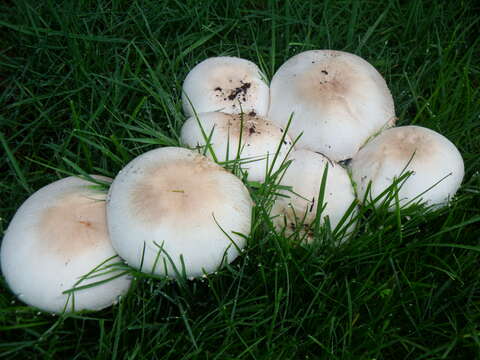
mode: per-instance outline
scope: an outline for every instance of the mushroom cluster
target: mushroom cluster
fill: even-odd
[[[102,309],[115,303],[119,297],[127,292],[131,281],[128,268],[120,261],[119,256],[130,266],[144,272],[173,278],[202,276],[215,271],[227,262],[233,261],[244,247],[250,231],[253,202],[247,189],[240,179],[199,153],[179,147],[167,147],[149,151],[135,158],[120,171],[114,180],[99,176],[91,176],[92,180],[110,184],[108,195],[92,182],[75,177],[64,178],[42,188],[29,197],[17,211],[7,229],[0,248],[2,272],[10,288],[19,299],[42,310],[54,313]]]
[[[370,63],[358,56],[347,52],[331,50],[311,50],[296,55],[285,62],[274,75],[270,84],[269,99],[264,76],[256,65],[249,61],[233,57],[216,57],[205,60],[194,67],[186,77],[183,87],[183,108],[188,119],[181,130],[181,142],[191,148],[202,147],[222,162],[237,157],[247,160],[241,165],[250,180],[264,182],[268,174],[278,171],[283,163],[289,164],[278,177],[279,191],[271,212],[272,220],[277,229],[288,235],[300,233],[307,242],[313,240],[314,226],[327,223],[341,241],[347,239],[355,227],[358,203],[367,203],[378,207],[390,192],[396,191],[397,204],[390,204],[389,209],[421,202],[432,208],[444,206],[458,190],[464,175],[463,159],[455,146],[443,136],[431,130],[417,126],[394,127],[396,119],[393,98],[384,78]],[[271,158],[281,159],[272,165]]]
[[[455,146],[443,136],[431,130],[417,126],[393,127],[396,119],[393,98],[384,79],[372,65],[358,56],[341,51],[314,50],[298,54],[283,64],[274,75],[269,87],[259,67],[250,61],[234,57],[213,57],[198,63],[188,74],[183,85],[183,109],[187,119],[182,127],[180,140],[185,147],[163,147],[146,152],[131,161],[113,179],[92,175],[90,180],[110,185],[108,194],[90,181],[74,177],[65,178],[48,185],[31,195],[17,211],[7,229],[0,248],[1,270],[12,291],[25,303],[50,312],[97,310],[107,307],[128,291],[131,281],[128,268],[120,260],[139,271],[172,278],[205,276],[234,260],[245,246],[250,233],[253,202],[247,188],[239,178],[225,169],[232,162],[238,165],[243,180],[260,183],[270,181],[278,185],[271,213],[272,224],[286,236],[300,235],[301,241],[310,242],[317,238],[319,225],[329,227],[338,241],[349,239],[356,229],[358,208],[361,202],[376,205],[387,192],[396,190],[397,207],[422,202],[434,208],[446,205],[460,186],[464,173],[463,159]],[[30,265],[21,272],[16,271],[28,256]]]

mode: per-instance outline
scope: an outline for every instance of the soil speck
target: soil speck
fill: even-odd
[[[245,97],[249,88],[251,87],[251,83],[247,82],[249,83],[242,83],[242,85],[241,86],[234,89],[233,89],[228,97],[229,100],[233,100],[240,94],[244,95],[243,96],[243,100],[245,101]]]

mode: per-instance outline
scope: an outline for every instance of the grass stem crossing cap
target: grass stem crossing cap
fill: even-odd
[[[134,159],[122,169],[112,183],[107,204],[107,219],[109,232],[114,246],[120,256],[126,260],[128,264],[144,272],[173,277],[196,277],[216,271],[225,262],[233,261],[245,245],[246,239],[250,232],[253,203],[247,189],[239,179],[204,156],[188,149],[172,147],[165,147],[147,152]]]
[[[107,231],[105,205],[106,193],[95,188],[93,183],[76,177],[68,177],[52,183],[42,188],[29,197],[19,208],[9,225],[1,245],[1,268],[7,282],[14,294],[22,301],[45,311],[57,313],[65,311],[98,310],[112,305],[119,296],[127,292],[130,285],[130,277],[122,273],[121,269],[114,269],[112,265],[120,261],[110,242]],[[92,285],[75,291],[69,295],[62,292],[77,287],[82,287]],[[94,176],[97,180],[111,182],[109,178]],[[81,278],[95,270],[91,277]],[[101,284],[91,285],[109,279]]]
[[[331,229],[334,230],[340,223],[345,214],[349,217],[342,223],[346,225],[342,232],[342,241],[350,234],[355,224],[354,217],[357,212],[356,208],[348,213],[349,208],[355,203],[355,194],[347,171],[339,165],[331,161],[322,155],[309,150],[301,149],[293,152],[288,159],[292,160],[279,185],[290,186],[292,190],[281,190],[275,202],[271,213],[274,223],[279,230],[284,228],[286,235],[290,235],[300,228],[300,234],[310,242],[313,238],[313,226],[317,216],[321,216],[321,225],[328,216]],[[322,204],[319,204],[322,181],[326,168],[327,172]],[[323,210],[320,215],[316,211],[324,206]]]
[[[428,205],[439,207],[447,204],[459,188],[464,175],[464,165],[462,157],[455,145],[442,135],[424,127],[414,126],[403,126],[386,130],[364,146],[350,163],[353,180],[356,184],[359,198],[368,201],[377,197],[397,179],[410,170],[411,174],[401,185],[398,194],[400,205],[405,205],[422,200]],[[371,182],[370,194],[366,193]]]
[[[234,115],[217,112],[199,114],[198,119],[194,116],[187,120],[181,130],[181,140],[187,147],[206,146],[206,139],[212,134],[209,140],[209,144],[219,162],[236,159],[238,153],[241,163],[241,168],[248,172],[248,180],[253,181],[265,182],[267,172],[274,173],[281,165],[292,145],[290,137],[284,133],[284,130],[266,119],[252,114]],[[210,157],[210,150],[205,153]]]

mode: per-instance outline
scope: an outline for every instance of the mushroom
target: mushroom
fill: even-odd
[[[129,265],[143,272],[172,277],[196,277],[216,271],[223,263],[233,261],[245,245],[251,226],[251,217],[253,204],[248,191],[239,179],[202,155],[188,149],[172,147],[165,147],[146,152],[134,159],[122,169],[112,183],[107,204],[107,223],[113,245],[121,257],[125,259]]]
[[[353,231],[356,221],[355,215],[357,211],[354,191],[347,171],[321,154],[304,149],[293,151],[288,160],[292,160],[279,184],[285,186],[290,186],[291,190],[280,189],[271,212],[273,222],[278,230],[285,229],[286,236],[288,236],[300,229],[300,234],[308,243],[313,240],[313,229],[317,216],[321,216],[321,224],[325,222],[328,216],[331,229],[341,234],[340,239],[345,240]],[[323,178],[325,169],[327,171],[322,203],[319,204]],[[317,214],[317,209],[323,208],[321,214]]]
[[[262,116],[266,115],[269,103],[269,86],[264,82],[265,77],[255,63],[236,57],[211,57],[199,63],[188,73],[183,85],[182,100],[184,113],[188,116],[192,116],[196,113],[219,111],[235,114],[243,112],[247,113],[253,111]]]
[[[464,176],[464,165],[462,157],[458,150],[448,139],[432,130],[418,126],[404,126],[387,130],[366,144],[352,160],[350,164],[353,180],[356,184],[358,194],[361,200],[371,201],[379,196],[399,178],[407,176],[407,171],[412,173],[406,179],[400,180],[398,185],[399,189],[398,194],[400,206],[405,206],[418,201],[424,201],[427,205],[431,205],[435,208],[445,205],[458,189]],[[371,182],[371,187],[367,195],[367,191]]]
[[[42,188],[29,197],[20,207],[9,224],[2,242],[0,254],[2,272],[11,290],[21,301],[45,311],[56,313],[85,310],[100,310],[113,304],[120,296],[128,291],[132,279],[123,271],[113,265],[119,261],[108,237],[105,210],[105,192],[96,189],[91,182],[75,177],[68,177],[52,183]],[[109,177],[93,176],[97,181],[110,182]],[[68,291],[77,288],[73,293]]]
[[[297,148],[304,148],[322,153],[334,161],[341,161],[352,157],[369,138],[386,127],[393,126],[395,121],[394,102],[385,81],[375,68],[366,61],[356,55],[340,51],[326,50],[313,50],[300,53],[284,63],[274,75],[271,84],[271,96],[268,118],[280,126],[284,126],[293,114],[289,134],[293,139],[302,134],[297,144]]]
[[[266,119],[256,115],[255,113],[234,115],[216,112],[198,114],[198,117],[190,117],[184,124],[181,131],[181,140],[183,144],[190,147],[205,146],[208,138],[209,144],[218,161],[223,162],[236,159],[238,152],[242,169],[248,172],[248,180],[264,182],[268,171],[272,174],[277,171],[291,148],[292,142],[289,136],[280,128]],[[207,156],[212,157],[211,151],[207,151]]]

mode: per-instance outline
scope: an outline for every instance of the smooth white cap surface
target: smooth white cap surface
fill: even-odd
[[[99,310],[114,304],[119,296],[127,292],[131,282],[129,277],[125,275],[104,283],[76,291],[70,296],[61,292],[73,288],[80,279],[106,260],[116,255],[108,236],[106,224],[105,201],[106,194],[102,191],[91,188],[96,184],[74,177],[68,177],[49,184],[33,194],[23,203],[14,216],[8,227],[1,246],[1,266],[3,275],[14,294],[22,301],[45,311],[59,313],[64,311]],[[108,279],[120,273],[120,269],[109,273],[82,280],[77,287]],[[93,176],[99,180],[108,182],[112,179],[99,176]],[[120,261],[117,256],[103,266]]]
[[[260,70],[257,65],[250,61],[235,57],[211,57],[199,63],[188,73],[183,85],[182,100],[184,113],[188,116],[194,116],[192,105],[196,113],[220,111],[235,114],[254,111],[261,116],[265,116],[267,112],[269,103],[269,89]]]
[[[126,260],[128,264],[144,272],[173,277],[182,276],[184,267],[186,277],[196,277],[216,271],[223,263],[233,261],[245,245],[246,239],[236,233],[248,236],[250,232],[252,208],[253,204],[247,189],[239,179],[202,155],[187,149],[172,147],[165,147],[147,152],[134,159],[122,169],[112,183],[107,204],[107,219],[109,232],[114,246],[120,256]]]
[[[295,140],[302,132],[303,134],[297,143],[297,148],[304,148],[324,154],[332,160],[337,161],[351,158],[368,139],[383,128],[393,125],[395,121],[394,102],[385,81],[375,68],[365,60],[356,55],[340,51],[326,50],[313,50],[301,53],[291,58],[282,65],[274,75],[270,85],[270,107],[267,117],[280,126],[285,126],[293,112],[289,135]]]
[[[318,198],[320,192],[323,175],[326,167],[328,167],[323,203],[325,207],[321,215],[323,222],[328,215],[332,231],[337,226],[351,205],[356,201],[352,184],[346,170],[339,165],[330,161],[322,155],[309,150],[301,149],[293,152],[289,158],[292,162],[287,169],[279,185],[291,186],[293,191],[283,190],[278,192],[286,197],[278,196],[273,206],[271,214],[274,223],[279,230],[285,228],[285,233],[289,235],[296,231],[298,226],[304,226],[303,233],[307,233],[307,242],[313,238],[310,233],[314,230],[310,227],[314,222],[317,215]],[[352,219],[356,213],[356,208],[344,224],[350,224],[345,234],[344,239],[350,234],[355,224]]]
[[[206,142],[202,132],[202,128],[208,138],[212,132],[210,139],[210,145],[213,150],[218,161],[222,162],[235,159],[240,146],[240,159],[244,160],[240,168],[248,172],[248,180],[263,182],[269,170],[272,175],[281,165],[292,145],[292,141],[288,135],[283,138],[284,130],[266,119],[252,114],[243,114],[243,120],[241,115],[233,115],[217,112],[200,114],[196,117],[190,117],[184,124],[181,131],[181,142],[189,147],[204,146]],[[205,153],[210,156],[210,152]]]
[[[360,200],[364,200],[369,182],[371,182],[371,190],[367,200],[377,197],[392,184],[394,179],[399,177],[407,171],[413,171],[412,175],[405,181],[399,192],[400,205],[404,205],[411,201],[417,202],[421,199],[429,205],[444,206],[458,189],[464,176],[464,164],[461,155],[457,149],[448,139],[432,130],[417,126],[404,126],[386,130],[364,146],[353,159],[350,165],[353,179],[357,186],[357,190]]]

